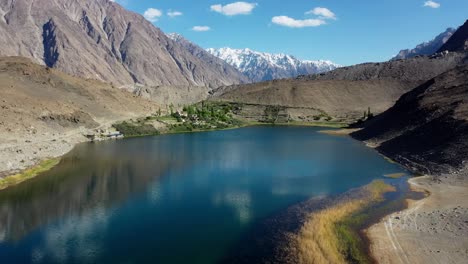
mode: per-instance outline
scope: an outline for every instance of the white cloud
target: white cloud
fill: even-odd
[[[154,8],[150,8],[146,10],[143,15],[148,21],[152,22],[156,22],[162,15],[162,11],[159,10]]]
[[[208,26],[194,26],[192,29],[193,31],[202,32],[210,31],[212,29]]]
[[[305,13],[308,14],[313,14],[318,16],[323,19],[336,19],[336,15],[330,10],[326,8],[321,7],[317,7]]]
[[[184,14],[181,12],[177,11],[173,11],[169,10],[167,13],[167,15],[170,17],[174,17],[181,16]]]
[[[312,19],[298,20],[285,16],[276,16],[272,18],[272,22],[279,25],[293,28],[314,27],[315,27],[326,24],[325,20],[319,19]]]
[[[427,1],[424,3],[424,7],[437,8],[439,8],[441,6],[440,3],[439,3],[432,1]]]
[[[224,6],[220,4],[210,6],[211,11],[214,11],[228,16],[241,15],[246,15],[250,14],[257,5],[256,3],[240,2],[234,2],[236,3],[231,3]]]

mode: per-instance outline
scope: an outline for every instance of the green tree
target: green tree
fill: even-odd
[[[174,115],[174,106],[172,103],[169,105],[170,111],[171,116]]]

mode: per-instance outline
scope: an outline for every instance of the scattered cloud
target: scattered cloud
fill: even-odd
[[[150,8],[146,10],[143,15],[148,21],[152,22],[156,22],[162,15],[162,11],[154,8]]]
[[[252,13],[253,9],[257,6],[257,3],[239,2],[234,2],[236,3],[231,3],[224,6],[220,4],[210,6],[211,11],[217,12],[227,16],[243,15],[247,15]]]
[[[326,24],[326,22],[322,19],[309,19],[299,20],[285,16],[276,16],[272,18],[272,22],[275,24],[288,27],[294,28],[315,27]]]
[[[432,1],[427,1],[424,3],[424,7],[437,8],[439,8],[441,6],[440,3],[439,3]]]
[[[317,7],[305,13],[306,14],[311,14],[319,16],[319,18],[324,19],[331,19],[336,20],[336,16],[332,11],[327,8],[321,7]]]
[[[202,32],[210,31],[212,29],[208,26],[194,26],[192,29],[193,31]]]
[[[167,14],[169,17],[173,17],[182,16],[183,14],[183,13],[179,11],[175,11],[169,10],[167,13]]]

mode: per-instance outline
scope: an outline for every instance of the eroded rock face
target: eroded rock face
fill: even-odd
[[[150,86],[167,85],[182,85],[216,87],[244,82],[242,74],[236,71],[227,71],[214,65],[200,56],[196,56],[181,45],[172,40],[140,15],[126,10],[119,5],[108,0],[0,0],[0,56],[21,56],[32,58],[35,62],[59,69],[67,73],[81,77],[103,80],[121,86],[128,86],[137,83]]]

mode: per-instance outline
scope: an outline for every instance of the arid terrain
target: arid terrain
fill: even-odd
[[[465,263],[468,259],[468,22],[419,47],[419,51],[403,50],[399,57],[387,62],[365,63],[336,69],[329,72],[249,84],[253,78],[181,37],[167,35],[142,15],[129,11],[113,0],[0,0],[0,141],[0,180],[9,181],[11,175],[27,170],[45,160],[62,157],[79,143],[88,141],[98,133],[116,132],[112,125],[132,131],[135,122],[156,132],[180,132],[222,129],[260,123],[277,124],[299,124],[347,127],[343,130],[324,131],[335,136],[351,136],[403,166],[416,176],[409,181],[412,190],[427,194],[425,199],[407,201],[407,209],[387,216],[365,230],[369,243],[371,257],[379,263]],[[311,201],[319,209],[312,213],[306,212],[307,203],[294,207],[301,219],[294,234],[289,230],[286,248],[294,250],[284,258],[293,263],[344,263],[352,259],[341,249],[354,239],[351,234],[344,243],[336,233],[338,223],[364,208],[370,208],[396,189],[380,181],[336,199],[328,197]],[[8,233],[0,228],[0,234],[12,238],[20,236],[44,224],[37,217],[27,218],[47,212],[51,217],[63,215],[87,194],[95,194],[79,209],[85,211],[104,196],[122,195],[145,188],[152,178],[144,177],[134,186],[127,186],[125,176],[120,182],[121,193],[112,194],[105,187],[116,176],[106,172],[95,185],[92,178],[85,178],[78,189],[73,178],[62,179],[66,185],[62,193],[33,195],[33,206],[20,206],[14,201],[2,207],[4,217],[0,219],[4,226],[24,220],[24,225]],[[162,159],[160,170],[179,165]],[[58,200],[63,201],[55,208],[49,207]],[[135,133],[130,136],[142,136],[150,133]],[[358,255],[365,251],[354,248]],[[166,10],[167,17],[174,10]],[[85,187],[94,184],[94,190]],[[65,199],[71,193],[76,195]]]
[[[467,167],[468,107],[468,65],[463,65],[436,77],[401,97],[395,105],[381,115],[365,124],[363,129],[352,134],[356,138],[363,140],[387,156],[397,161],[418,175],[428,175],[420,178],[414,178],[409,181],[412,188],[418,191],[426,192],[429,196],[423,200],[408,201],[408,209],[388,216],[379,223],[369,228],[367,234],[371,241],[371,251],[374,258],[380,263],[464,263],[468,257],[468,176]]]
[[[430,196],[421,200],[409,200],[409,209],[389,215],[380,222],[367,230],[367,234],[372,241],[371,250],[373,257],[380,263],[388,264],[413,263],[464,263],[468,257],[468,188],[467,175],[466,171],[455,174],[444,175],[436,178],[428,176],[418,178],[414,178],[409,181],[414,190],[428,192]]]
[[[293,79],[285,79],[251,84],[222,87],[214,91],[210,99],[261,106],[279,106],[285,108],[286,115],[290,114],[296,120],[311,120],[313,115],[320,112],[337,120],[352,122],[362,117],[364,112],[370,108],[372,113],[377,114],[386,110],[394,104],[400,96],[430,79],[456,66],[465,59],[466,53],[448,53],[430,57],[421,57],[404,60],[393,61],[382,63],[370,63],[336,69],[330,72],[317,75],[303,76]]]
[[[115,121],[150,115],[159,110],[159,106],[155,103],[142,98],[108,84],[93,80],[85,80],[67,75],[56,70],[35,64],[28,59],[17,57],[0,58],[0,89],[1,93],[0,106],[0,175],[7,175],[35,164],[40,160],[60,156],[72,149],[75,144],[87,140],[84,135],[99,128],[106,129]]]

